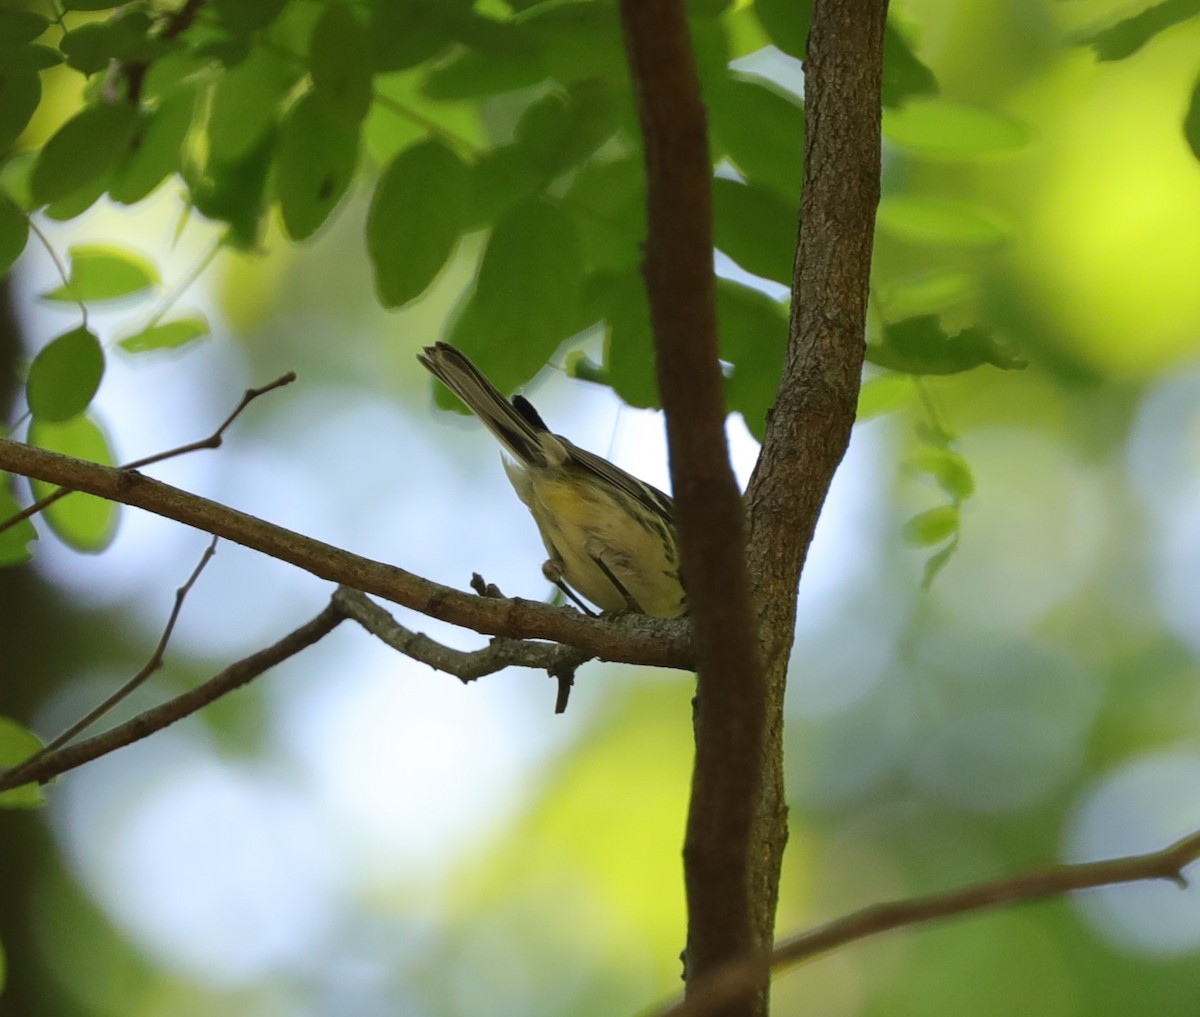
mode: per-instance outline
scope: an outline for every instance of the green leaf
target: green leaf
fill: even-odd
[[[75,492],[57,501],[46,509],[43,515],[52,531],[69,547],[82,552],[97,553],[105,549],[114,537],[118,518],[118,504],[91,495]],[[30,442],[45,449],[103,465],[114,465],[114,458],[107,440],[99,427],[83,414],[62,423],[50,423],[35,419],[30,428]],[[40,499],[56,491],[55,485],[32,480],[33,495]]]
[[[590,301],[606,324],[605,367],[603,378],[627,404],[637,407],[659,407],[660,401],[655,372],[655,357],[649,310],[644,281],[640,273],[634,269],[588,279]]]
[[[115,105],[103,103],[86,107],[68,121],[48,140],[34,166],[30,182],[33,197],[39,205],[52,203],[100,183],[102,188],[109,174],[126,155],[138,124],[138,115],[131,105],[123,102]]]
[[[68,10],[85,11],[96,11],[114,8],[120,6],[123,0],[64,0],[63,5],[64,9]]]
[[[889,20],[885,27],[883,46],[883,66],[882,103],[884,107],[899,107],[915,95],[938,93],[937,81],[931,70],[917,57],[903,33]]]
[[[798,204],[802,180],[805,123],[803,105],[760,79],[737,75],[714,82],[706,97],[714,142],[749,182],[771,187],[788,202]]]
[[[1183,122],[1184,136],[1194,156],[1200,160],[1200,77],[1198,77],[1192,91],[1187,111]]]
[[[366,32],[349,7],[340,3],[331,3],[324,11],[314,28],[310,49],[310,69],[314,94],[330,121],[346,129],[361,123],[370,108],[372,97],[372,69]]]
[[[104,373],[104,354],[97,337],[85,327],[81,326],[54,339],[38,353],[32,362],[26,384],[27,400],[35,420],[54,422],[65,421],[82,413],[94,397]]]
[[[773,190],[753,184],[745,184],[723,178],[715,178],[713,184],[714,240],[716,246],[748,272],[786,285],[791,283],[795,255],[798,223],[798,208],[788,203]]]
[[[263,141],[278,118],[283,101],[297,79],[297,71],[281,56],[260,46],[254,49],[246,59],[221,75],[214,91],[208,125],[210,160],[219,163],[237,163],[249,157]]]
[[[15,44],[32,42],[45,32],[50,23],[46,17],[33,11],[14,10],[10,11],[0,11],[0,43],[7,46]]]
[[[0,193],[0,278],[4,275],[22,253],[27,241],[29,230],[28,220],[25,214],[7,195]]]
[[[944,447],[924,445],[906,462],[910,469],[930,475],[944,491],[958,502],[970,498],[976,488],[972,472],[967,462],[959,453]]]
[[[1166,0],[1093,35],[1082,40],[1084,45],[1091,45],[1100,61],[1110,61],[1126,58],[1139,50],[1156,35],[1178,23],[1200,14],[1200,0]]]
[[[616,131],[618,124],[612,96],[602,84],[590,82],[572,88],[568,93],[551,92],[534,101],[524,110],[515,128],[514,143],[527,160],[548,178],[553,178],[586,159]]]
[[[19,523],[0,532],[0,567],[24,563],[30,559],[31,553],[28,545],[38,537],[32,521],[26,518]],[[21,507],[4,486],[0,483],[0,522],[9,519],[20,511]],[[0,482],[7,479],[0,473]]]
[[[603,161],[594,160],[584,165],[575,176],[566,196],[567,206],[582,211],[577,222],[585,261],[591,270],[624,272],[640,265],[646,236],[646,214],[644,166],[639,154]]]
[[[60,43],[60,49],[69,66],[89,75],[105,69],[111,61],[150,63],[170,48],[170,42],[152,34],[153,23],[147,14],[137,10],[124,13],[105,21],[88,22],[66,33]]]
[[[890,142],[925,157],[950,160],[975,158],[1016,151],[1027,144],[1031,136],[1029,128],[1023,122],[1000,111],[947,100],[912,100],[901,108],[886,111],[883,118],[883,135]]]
[[[478,154],[468,170],[469,179],[467,208],[464,214],[463,232],[492,225],[513,207],[539,193],[546,184],[544,175],[531,164],[526,154],[512,143],[487,149]]]
[[[208,335],[210,330],[207,320],[202,315],[195,315],[151,326],[120,340],[118,345],[127,352],[136,353],[160,350],[173,350],[197,339]]]
[[[445,101],[484,98],[530,87],[544,80],[548,76],[545,63],[539,54],[500,54],[463,50],[455,56],[433,68],[426,77],[423,86],[423,93],[430,98]]]
[[[931,546],[944,540],[956,533],[959,527],[959,511],[956,506],[947,505],[933,508],[920,513],[909,519],[902,528],[902,537],[908,543],[914,546]]]
[[[583,327],[583,267],[575,221],[561,208],[536,199],[523,203],[498,222],[485,247],[474,286],[451,329],[450,341],[472,356],[479,354],[491,364],[496,350],[504,350],[503,363],[498,365],[492,380],[504,391],[510,390],[540,369],[563,341]]]
[[[66,302],[92,302],[118,299],[142,292],[159,284],[160,280],[155,266],[145,258],[123,249],[108,245],[80,245],[69,249],[70,267],[68,284],[42,295],[44,299]]]
[[[314,92],[310,91],[293,104],[282,122],[275,158],[275,188],[287,233],[295,240],[306,240],[323,224],[343,197],[353,177],[358,158],[358,133],[356,125],[344,127],[329,120]]]
[[[889,372],[864,381],[861,386],[857,404],[856,421],[863,421],[901,409],[911,404],[915,395],[911,377],[905,374]]]
[[[717,308],[721,357],[732,364],[732,373],[725,385],[730,409],[741,413],[750,432],[761,441],[765,432],[767,412],[774,403],[784,363],[788,326],[788,315],[784,305],[756,289],[721,278],[717,284]]]
[[[755,14],[771,41],[777,48],[799,60],[805,60],[807,41],[812,19],[812,0],[756,0],[754,7]]]
[[[884,325],[882,340],[879,344],[868,345],[866,359],[876,365],[912,374],[947,374],[965,372],[986,363],[1002,369],[1022,369],[1027,363],[1017,357],[986,328],[978,326],[962,330],[951,338],[934,315],[926,315]]]
[[[884,287],[878,294],[879,304],[888,320],[893,320],[940,311],[948,306],[958,303],[975,294],[978,288],[976,277],[966,272],[949,270],[925,273],[918,276],[898,280]]]
[[[0,769],[11,767],[27,759],[42,748],[42,742],[24,727],[8,717],[0,716]],[[41,806],[45,800],[39,784],[34,782],[0,793],[0,808],[31,808]],[[4,966],[0,963],[0,977]]]
[[[131,154],[114,172],[108,190],[114,200],[123,204],[134,204],[152,193],[167,177],[182,167],[183,147],[193,121],[196,94],[194,89],[182,88],[167,97],[155,111],[142,117]]]
[[[443,0],[384,0],[371,5],[368,37],[372,66],[376,72],[389,72],[408,69],[431,60],[449,47],[454,40],[443,17],[438,16]]]
[[[236,34],[247,34],[266,27],[280,14],[288,0],[214,0],[213,4],[222,23]]]
[[[41,97],[41,86],[40,77],[32,58],[32,52],[26,47],[24,59],[15,59],[10,55],[0,76],[0,152],[6,151],[12,147],[29,122],[37,108]]]
[[[932,555],[925,563],[921,585],[922,589],[927,590],[931,587],[936,578],[948,563],[957,549],[959,541],[957,535],[949,543]]]
[[[593,80],[621,81],[627,79],[628,69],[617,5],[603,2],[577,2],[560,4],[542,4],[517,21],[523,33],[535,40],[546,71],[554,80],[565,83]]]
[[[924,195],[894,195],[884,197],[878,206],[877,221],[879,228],[909,242],[932,245],[953,245],[983,247],[995,246],[1007,240],[1011,231],[996,213],[968,201]]]
[[[226,242],[243,249],[252,249],[258,245],[266,207],[266,182],[275,148],[275,134],[270,130],[246,157],[231,163],[210,160],[201,175],[197,175],[185,164],[184,169],[192,200],[197,210],[210,219],[226,222],[229,226]]]
[[[432,282],[448,260],[458,242],[467,206],[468,170],[456,154],[439,141],[429,140],[400,152],[384,170],[372,198],[366,226],[368,251],[374,268],[376,291],[384,307],[399,307],[420,295]]]

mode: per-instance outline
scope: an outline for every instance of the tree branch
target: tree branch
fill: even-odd
[[[892,930],[1009,905],[1042,900],[1085,889],[1155,879],[1171,880],[1183,889],[1188,884],[1183,870],[1200,858],[1200,831],[1194,832],[1159,851],[1093,862],[1059,865],[1021,875],[976,883],[942,893],[871,905],[787,939],[765,960],[729,964],[706,986],[704,992],[655,1012],[654,1017],[703,1017],[716,1013],[724,1003],[760,979],[766,971],[792,966],[842,946]]]
[[[32,782],[44,783],[56,776],[148,736],[196,712],[227,693],[246,684],[267,670],[317,642],[344,620],[341,610],[330,602],[319,614],[272,645],[234,663],[201,685],[99,735],[43,755],[39,754],[24,763],[0,772],[0,792]]]
[[[629,615],[614,619],[591,618],[573,610],[521,599],[501,600],[474,596],[430,581],[405,570],[352,553],[127,470],[103,466],[0,438],[0,470],[5,470],[141,508],[277,558],[327,580],[369,593],[433,617],[486,634],[549,640],[573,646],[603,660],[686,669],[692,667],[691,629],[686,620]]]
[[[753,627],[743,536],[743,506],[730,463],[724,427],[727,413],[718,353],[713,256],[710,160],[706,118],[683,0],[621,0],[622,23],[645,147],[648,224],[644,269],[654,335],[658,385],[667,419],[671,473],[689,609],[695,628],[698,685],[695,718],[697,748],[684,854],[688,909],[687,982],[689,988],[721,963],[763,949],[756,918],[763,890],[752,876],[758,851],[754,819],[760,797],[765,714],[763,681]],[[765,994],[752,992],[727,1011],[731,1014],[754,1014],[765,1005]]]

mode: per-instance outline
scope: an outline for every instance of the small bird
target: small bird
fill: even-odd
[[[533,406],[519,394],[509,401],[458,348],[440,341],[417,355],[420,362],[468,406],[509,453],[503,464],[510,482],[533,516],[549,555],[542,573],[586,612],[576,592],[609,614],[632,612],[665,617],[681,616],[686,610],[686,598],[680,576],[680,555],[671,497],[604,459],[551,432]]]

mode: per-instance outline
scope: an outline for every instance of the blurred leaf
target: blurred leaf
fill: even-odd
[[[103,103],[86,107],[65,123],[45,144],[34,166],[30,182],[33,198],[40,205],[53,203],[83,189],[100,185],[101,191],[109,173],[125,157],[138,125],[138,117],[133,107],[125,103],[113,105]]]
[[[169,175],[181,169],[184,144],[193,121],[196,93],[192,88],[183,88],[164,99],[159,108],[143,117],[130,155],[115,171],[108,187],[111,198],[123,204],[133,204],[150,195]]]
[[[0,10],[0,43],[6,46],[31,42],[43,34],[49,26],[50,22],[46,17],[33,11],[19,10]]]
[[[310,91],[293,104],[283,119],[275,155],[275,187],[285,227],[293,240],[306,240],[323,224],[340,201],[353,177],[358,157],[358,138],[357,123],[344,125],[327,117],[314,91]]]
[[[423,63],[438,55],[453,42],[444,19],[437,15],[443,0],[379,0],[371,5],[368,39],[372,66],[376,72],[388,72],[407,69]]]
[[[563,341],[583,327],[583,267],[575,221],[558,206],[536,199],[522,203],[498,222],[486,245],[474,285],[452,326],[450,341],[474,357],[496,366],[492,380],[505,392],[534,375]],[[495,350],[504,350],[503,364],[496,363]]]
[[[760,79],[734,75],[715,83],[706,96],[714,142],[719,150],[724,152],[749,182],[771,187],[788,202],[798,204],[802,180],[805,120],[802,104]]]
[[[260,144],[278,118],[283,101],[297,79],[297,71],[281,56],[262,47],[256,47],[245,60],[221,75],[214,90],[207,128],[211,161],[219,163],[236,163],[247,157]]]
[[[721,278],[717,284],[717,307],[721,358],[733,364],[732,373],[725,385],[730,410],[740,412],[752,434],[761,441],[765,432],[767,412],[775,401],[783,368],[788,326],[788,315],[784,305],[756,289]]]
[[[519,203],[534,196],[542,190],[546,182],[543,174],[531,164],[526,154],[513,143],[481,151],[468,168],[469,183],[467,208],[464,213],[463,232],[491,225]]]
[[[60,49],[69,66],[88,75],[102,71],[113,61],[150,63],[169,49],[171,43],[152,34],[153,23],[148,15],[141,11],[133,10],[103,21],[87,22],[67,32],[60,41]]]
[[[399,307],[423,293],[448,260],[458,242],[466,210],[468,182],[467,169],[457,155],[439,141],[428,140],[401,151],[383,171],[372,199],[366,227],[368,249],[375,272],[376,291],[384,307]]]
[[[620,82],[627,80],[628,72],[619,17],[616,4],[592,0],[563,4],[543,4],[518,20],[519,29],[537,42],[537,51],[543,54],[547,72],[557,81],[566,83],[593,80]]]
[[[63,8],[67,10],[86,11],[96,11],[108,9],[120,6],[124,0],[63,0]]]
[[[25,214],[7,195],[0,193],[0,278],[4,275],[22,253],[27,241],[29,230],[28,220]]]
[[[258,244],[266,207],[266,184],[269,167],[275,148],[275,134],[269,131],[256,148],[243,159],[230,163],[211,160],[199,177],[184,166],[193,203],[198,211],[209,218],[227,223],[230,228],[227,240],[235,246],[245,249],[253,248]]]
[[[1200,0],[1167,0],[1117,23],[1084,39],[1083,44],[1091,46],[1100,61],[1110,61],[1126,58],[1139,50],[1156,35],[1178,23],[1200,14]]]
[[[24,563],[30,559],[32,553],[28,547],[29,543],[37,539],[36,530],[31,520],[25,519],[19,523],[0,532],[0,567]],[[0,473],[0,520],[1,523],[21,511],[21,507],[3,485],[8,479]]]
[[[959,199],[910,194],[885,196],[878,206],[877,221],[880,228],[909,242],[934,245],[994,246],[1007,240],[1011,231],[994,213],[973,203]]]
[[[105,365],[104,354],[97,337],[85,327],[81,326],[54,339],[39,352],[32,362],[26,384],[27,401],[35,420],[55,422],[67,420],[83,412],[90,403],[102,379]]]
[[[902,373],[885,373],[863,382],[860,389],[856,413],[856,421],[864,421],[903,408],[911,404],[914,398],[914,391],[911,377]]]
[[[515,128],[514,143],[519,151],[548,178],[555,177],[586,159],[617,130],[617,119],[611,95],[601,84],[591,82],[571,88],[568,93],[550,92],[527,106]]]
[[[287,0],[214,0],[214,6],[222,23],[236,34],[246,34],[265,27],[277,17],[286,5]]]
[[[798,210],[769,188],[717,177],[713,182],[714,241],[716,246],[749,273],[789,285],[792,278],[798,227]]]
[[[944,447],[926,445],[920,447],[907,462],[908,467],[913,470],[930,475],[944,491],[957,501],[965,500],[974,493],[975,484],[971,469],[966,461],[959,453]]]
[[[811,25],[812,15],[812,0],[755,0],[754,9],[756,16],[774,45],[784,52],[800,60],[804,60],[806,56],[807,39]]]
[[[328,119],[344,130],[359,124],[367,114],[372,100],[372,71],[366,32],[350,8],[343,3],[331,3],[324,11],[314,28],[310,50],[310,68],[314,93]]]
[[[900,279],[885,286],[878,294],[878,302],[888,319],[893,320],[939,311],[974,294],[979,287],[976,277],[966,272],[950,270],[925,273],[916,277]]]
[[[606,324],[604,379],[627,404],[640,408],[658,407],[660,402],[655,371],[654,348],[645,285],[642,277],[632,265],[628,271],[594,277],[588,280],[589,302]]]
[[[30,47],[24,47],[20,57],[14,55],[11,49],[6,53],[4,72],[0,76],[0,153],[11,148],[26,126],[36,110],[41,98],[41,82]]]
[[[631,155],[624,158],[600,161],[594,160],[581,167],[572,182],[565,199],[569,207],[579,211],[578,225],[584,260],[592,270],[623,272],[638,267],[642,258],[642,246],[646,237],[645,179],[641,155]]]
[[[910,101],[901,108],[884,112],[883,133],[887,141],[926,157],[949,159],[967,159],[1018,150],[1030,141],[1031,132],[1026,124],[998,110],[940,99]]]
[[[0,716],[0,769],[10,767],[23,761],[42,748],[41,740],[9,717]],[[43,792],[38,784],[34,782],[0,793],[0,808],[31,808],[41,806],[44,802]],[[0,962],[0,984],[2,984],[3,964]]]
[[[540,53],[510,54],[483,53],[473,50],[463,50],[454,57],[435,67],[426,76],[423,86],[424,95],[442,101],[466,99],[479,99],[529,87],[544,80],[548,74]]]
[[[107,547],[115,535],[118,513],[117,504],[91,495],[75,492],[55,502],[44,511],[43,516],[51,529],[66,545],[80,552],[98,553]],[[62,423],[49,423],[35,419],[30,428],[30,443],[45,449],[103,465],[114,465],[114,457],[106,439],[99,427],[83,414]],[[31,480],[34,496],[40,499],[54,492],[55,485]]]
[[[209,334],[209,326],[207,321],[202,315],[195,315],[151,326],[120,340],[119,346],[130,353],[139,353],[149,351],[175,349],[179,347]]]
[[[956,506],[948,505],[933,508],[920,513],[909,519],[902,528],[903,540],[914,546],[931,546],[941,542],[957,532],[959,525],[959,512]]]
[[[936,316],[928,315],[905,319],[901,322],[884,324],[882,342],[867,347],[866,360],[879,366],[912,374],[949,374],[963,372],[985,364],[991,364],[1002,369],[1022,369],[1027,363],[1017,357],[996,338],[990,329],[980,326],[964,329],[952,337],[945,332]]]
[[[921,588],[927,590],[931,587],[936,578],[949,562],[958,547],[959,541],[957,536],[927,559],[923,571],[921,583]]]
[[[93,302],[123,298],[143,291],[159,284],[159,275],[153,263],[138,255],[114,246],[106,245],[81,245],[70,248],[70,267],[68,283],[42,295],[43,299],[67,302]]]
[[[883,45],[883,66],[882,103],[885,108],[892,108],[901,106],[914,96],[937,93],[939,89],[936,79],[932,72],[916,55],[904,35],[889,18],[885,26]]]
[[[1200,160],[1200,76],[1194,85],[1185,116],[1183,126],[1185,138],[1194,156]]]

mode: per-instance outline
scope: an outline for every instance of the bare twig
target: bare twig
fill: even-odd
[[[87,714],[45,745],[35,754],[22,762],[21,767],[34,767],[41,759],[72,741],[137,689],[162,666],[167,645],[172,635],[185,599],[201,573],[215,554],[217,538],[213,537],[187,580],[177,589],[173,606],[156,647],[147,663],[128,681]]]
[[[947,917],[970,914],[1002,906],[1042,900],[1085,889],[1155,879],[1168,880],[1183,888],[1188,884],[1183,870],[1200,858],[1200,829],[1158,851],[1093,862],[1059,865],[1011,877],[976,883],[942,893],[871,905],[799,934],[780,943],[768,958],[731,964],[722,969],[693,996],[655,1012],[654,1017],[705,1017],[761,979],[767,971],[795,965],[831,950],[890,930],[924,924]]]
[[[333,602],[343,613],[386,644],[414,660],[456,677],[465,684],[509,667],[524,667],[544,670],[553,676],[568,670],[572,672],[595,655],[561,644],[494,637],[485,648],[474,651],[461,651],[444,645],[423,634],[409,629],[359,591],[340,585],[333,595]]]
[[[122,465],[120,469],[133,470],[195,451],[221,448],[224,433],[248,406],[258,397],[296,381],[295,372],[288,372],[282,376],[263,386],[246,390],[240,402],[214,432],[205,438]],[[51,505],[72,492],[71,488],[64,486],[28,506],[23,510],[0,522],[0,533],[41,512]]]
[[[691,669],[691,627],[686,619],[663,619],[631,615],[613,619],[591,618],[576,611],[527,600],[480,597],[437,584],[398,567],[371,560],[149,478],[136,471],[107,467],[0,438],[0,468],[147,510],[285,561],[324,579],[378,596],[427,615],[483,633],[521,639],[545,639],[574,646],[604,660]]]
[[[622,0],[620,10],[645,149],[648,217],[644,269],[654,335],[658,385],[667,419],[671,469],[689,610],[694,621],[698,678],[695,719],[696,751],[684,854],[688,913],[687,986],[732,958],[767,947],[774,895],[753,871],[761,853],[756,822],[761,797],[766,714],[765,689],[753,621],[745,554],[743,506],[730,462],[725,432],[726,407],[718,353],[712,228],[711,169],[706,119],[683,0]],[[727,1011],[731,1014],[765,1013],[765,992],[749,993]]]
[[[64,747],[40,757],[36,762],[30,760],[0,772],[0,792],[33,782],[44,783],[61,774],[146,737],[194,713],[228,693],[248,683],[262,673],[317,642],[344,620],[344,614],[331,602],[319,614],[272,645],[234,663],[204,683],[99,735]]]

